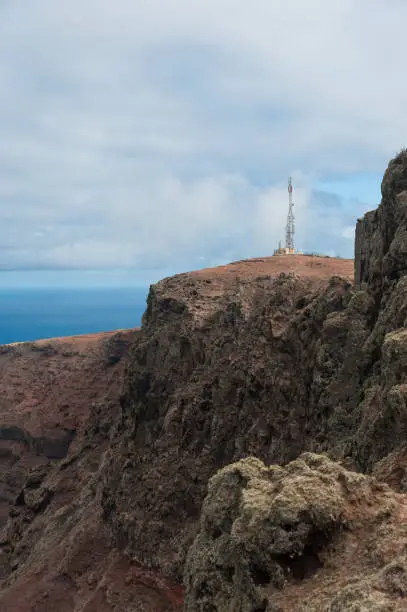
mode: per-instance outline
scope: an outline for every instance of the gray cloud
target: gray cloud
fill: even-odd
[[[407,5],[400,1],[344,0],[336,5],[319,0],[280,2],[229,0],[166,0],[117,0],[74,0],[65,5],[49,0],[18,1],[0,4],[0,222],[3,232],[0,260],[1,269],[42,268],[194,267],[198,265],[270,252],[284,235],[286,208],[286,175],[294,173],[299,246],[352,255],[351,227],[356,216],[377,202],[355,204],[312,189],[313,180],[332,174],[346,179],[347,173],[370,172],[381,174],[387,159],[403,145],[407,127],[404,58],[399,49],[407,19]]]

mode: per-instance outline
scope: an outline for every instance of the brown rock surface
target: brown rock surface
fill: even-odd
[[[115,332],[14,344],[0,346],[0,527],[7,516],[9,506],[23,485],[27,470],[32,467],[57,460],[66,456],[70,447],[74,449],[81,445],[84,427],[88,420],[93,404],[106,401],[118,402],[124,368],[124,360],[110,367],[112,357],[121,345],[121,353],[126,354],[136,332],[131,330],[124,332]]]

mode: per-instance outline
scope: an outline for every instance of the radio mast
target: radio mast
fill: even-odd
[[[292,186],[292,180],[290,176],[288,182],[289,206],[287,219],[286,232],[286,253],[294,253],[294,235],[295,231],[294,220],[294,215],[293,210],[294,204],[292,196],[293,187]]]

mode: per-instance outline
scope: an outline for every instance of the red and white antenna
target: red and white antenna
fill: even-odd
[[[294,204],[292,197],[293,188],[292,185],[292,180],[290,176],[288,182],[289,203],[289,207],[287,219],[286,232],[286,249],[290,252],[294,252],[294,235],[295,231],[293,210]]]

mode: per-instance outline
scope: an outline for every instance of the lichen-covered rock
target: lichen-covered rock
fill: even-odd
[[[284,468],[273,466],[268,468],[258,459],[248,458],[223,468],[209,482],[207,495],[203,504],[199,532],[187,556],[185,571],[185,612],[203,612],[318,611],[398,610],[402,601],[407,595],[407,560],[404,555],[407,542],[407,527],[403,522],[406,500],[371,478],[347,470],[323,456],[305,453]],[[389,559],[388,548],[393,545],[393,554],[401,553],[398,560]]]

